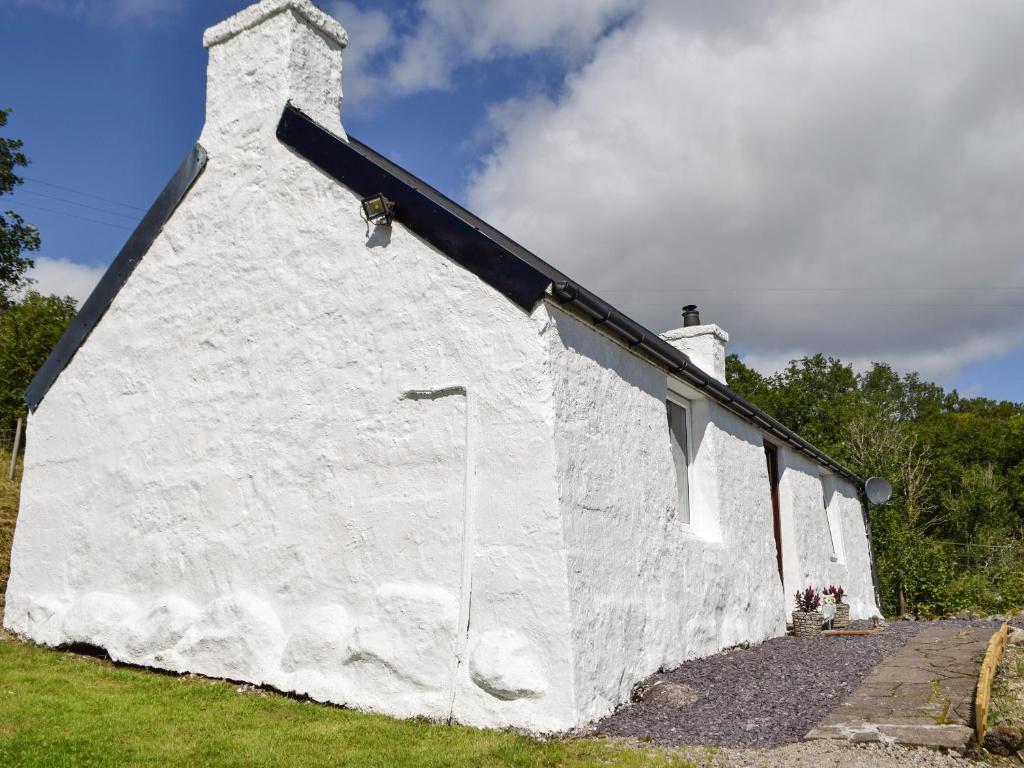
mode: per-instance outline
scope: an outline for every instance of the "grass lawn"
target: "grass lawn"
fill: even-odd
[[[681,758],[664,751],[633,749],[602,740],[538,741],[519,734],[399,720],[324,706],[258,690],[241,690],[230,683],[189,676],[180,677],[118,666],[104,660],[25,645],[0,632],[0,764],[3,768],[81,766],[348,766],[392,768],[406,766],[556,766],[564,768],[591,766],[653,767],[690,765]],[[0,596],[6,585],[10,545],[17,505],[17,484],[6,481],[6,468],[0,478]]]
[[[2,613],[9,571],[9,558],[15,519],[17,513],[20,470],[16,475],[15,483],[7,480],[10,457],[8,453],[0,449],[0,613]]]

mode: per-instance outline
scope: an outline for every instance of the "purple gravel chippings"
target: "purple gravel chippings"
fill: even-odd
[[[725,651],[713,656],[688,662],[671,671],[657,674],[645,681],[649,685],[659,681],[687,684],[701,695],[693,704],[674,706],[642,702],[621,706],[615,713],[593,726],[593,732],[612,736],[641,738],[660,745],[700,744],[751,747],[773,747],[798,741],[846,698],[876,664],[932,623],[927,621],[891,621],[879,635],[857,637],[775,638],[750,648]],[[944,625],[987,625],[983,622],[945,621]]]

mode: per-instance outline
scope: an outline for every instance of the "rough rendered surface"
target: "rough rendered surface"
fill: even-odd
[[[11,630],[43,643],[87,642],[107,648],[116,660],[257,682],[335,702],[402,716],[450,717],[472,724],[559,731],[576,725],[565,574],[552,438],[551,384],[544,370],[543,305],[533,318],[398,225],[367,240],[357,198],[279,143],[273,133],[288,96],[289,49],[284,42],[305,34],[294,17],[283,12],[211,49],[211,103],[202,139],[209,165],[94,331],[33,415],[5,622]]]
[[[289,100],[344,140],[339,116],[343,34],[304,1],[267,0],[211,30],[207,118],[200,141],[210,156],[205,170],[87,340],[32,415],[4,626],[41,644],[88,643],[104,647],[116,660],[256,682],[357,708],[548,732],[570,729],[613,711],[636,683],[661,667],[783,633],[789,605],[779,578],[761,432],[672,380],[659,369],[547,301],[526,313],[398,224],[366,233],[357,197],[276,140],[276,123]],[[837,483],[826,517],[816,465],[789,458],[783,449],[787,593],[806,580],[847,584],[855,618],[874,613],[863,524],[853,490]],[[665,413],[667,390],[683,387],[675,396],[692,397],[691,523],[681,521]],[[842,558],[830,559],[828,516],[843,540]]]
[[[263,23],[271,16],[289,10],[302,16],[310,27],[344,47],[348,42],[348,36],[341,24],[308,0],[264,0],[247,8],[206,31],[203,38],[203,45],[208,48]]]
[[[824,475],[820,466],[788,448],[779,448],[780,480],[779,487],[783,551],[783,566],[787,610],[792,612],[794,593],[810,584],[820,589],[829,584],[842,584],[848,595],[843,599],[851,605],[851,619],[866,619],[878,614],[871,578],[871,564],[864,522],[863,509],[853,486],[837,475]]]
[[[830,503],[848,546],[850,566],[829,559],[829,531],[818,468],[779,448],[782,477],[781,507],[791,545],[784,558],[793,574],[784,589],[778,575],[767,474],[761,432],[713,402],[690,392],[692,417],[689,525],[677,516],[675,475],[665,430],[665,396],[672,385],[663,372],[571,316],[553,308],[549,341],[555,387],[556,448],[573,623],[576,698],[584,721],[603,716],[628,697],[632,686],[655,671],[744,642],[757,642],[783,633],[796,583],[843,583],[849,591],[853,619],[868,618],[876,612],[861,510],[851,487],[839,483]]]

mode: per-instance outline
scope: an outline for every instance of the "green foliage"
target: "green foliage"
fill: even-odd
[[[21,217],[10,211],[0,214],[0,308],[5,307],[16,292],[27,285],[29,281],[25,277],[27,270],[33,266],[33,261],[22,255],[22,251],[36,251],[40,246],[39,232],[33,225],[25,223]],[[23,144],[22,140],[0,137],[0,196],[8,194],[24,180],[15,174],[16,168],[27,166],[29,161],[21,150]],[[0,129],[6,126],[10,110],[0,109]]]
[[[0,449],[0,616],[4,607],[7,582],[9,577],[10,557],[10,551],[13,539],[15,521],[18,509],[19,495],[20,466],[13,481],[8,480],[7,470],[10,457],[6,452]]]
[[[901,610],[939,615],[965,608],[999,612],[1024,604],[1024,405],[978,398],[963,398],[955,391],[949,393],[915,373],[901,376],[890,366],[879,362],[860,374],[838,360],[819,355],[792,361],[783,372],[765,377],[746,366],[734,355],[727,360],[727,376],[730,386],[864,477],[877,474],[891,480],[895,491],[891,502],[870,512],[884,610],[890,614]]]
[[[25,412],[24,393],[36,372],[75,316],[76,310],[75,300],[69,297],[44,296],[34,291],[29,293],[19,302],[0,310],[0,430],[13,426],[14,421]]]
[[[801,612],[808,613],[817,611],[821,604],[821,594],[812,586],[808,586],[802,591],[798,590],[795,594],[795,603],[796,611]]]

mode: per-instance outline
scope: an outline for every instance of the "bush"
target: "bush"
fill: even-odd
[[[820,593],[811,586],[807,586],[805,590],[796,592],[795,597],[797,611],[807,613],[817,611],[821,604],[821,598]]]

